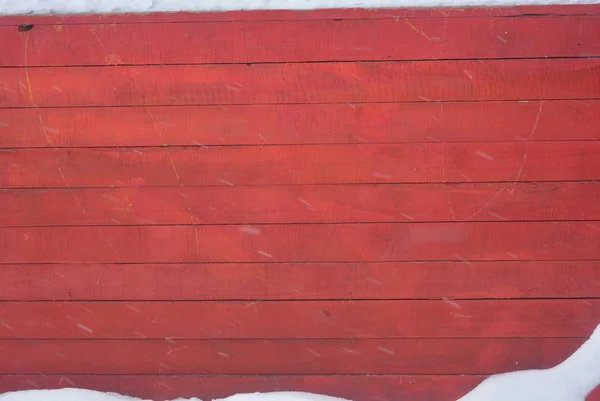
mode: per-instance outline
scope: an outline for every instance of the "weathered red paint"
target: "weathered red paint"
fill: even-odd
[[[456,399],[488,374],[517,369],[548,367],[570,354],[596,326],[600,310],[600,90],[599,5],[472,9],[356,10],[287,11],[90,16],[21,16],[0,18],[0,224],[0,391],[31,388],[86,387],[156,399],[195,396],[206,399],[243,391],[306,390],[366,401]],[[17,24],[35,24],[29,32],[18,32]]]

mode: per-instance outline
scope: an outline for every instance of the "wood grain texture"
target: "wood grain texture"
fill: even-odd
[[[562,183],[472,184],[349,185],[197,187],[175,188],[143,187],[83,189],[42,189],[8,190],[0,192],[0,226],[145,225],[315,223],[488,221],[533,221],[600,220],[600,182],[563,182]]]
[[[0,229],[0,248],[5,250],[0,256],[0,263],[123,263],[234,262],[319,262],[457,260],[600,260],[600,222],[556,222],[508,223],[425,223],[403,224],[350,224],[328,225],[319,224],[243,226],[237,225],[215,226],[165,226],[5,228]]]
[[[3,16],[0,20],[0,25],[36,24],[41,25],[87,24],[140,23],[157,23],[212,21],[230,22],[237,21],[318,20],[323,19],[379,19],[402,18],[456,18],[496,16],[501,17],[526,17],[531,16],[596,15],[600,14],[600,7],[596,4],[552,4],[543,6],[529,5],[508,7],[426,8],[382,9],[357,9],[291,10],[252,10],[217,12],[185,12],[138,14],[131,13],[83,15],[37,15]]]
[[[280,375],[293,374],[353,374],[358,375],[381,374],[478,374],[490,374],[522,369],[551,367],[570,355],[585,339],[567,339],[535,338],[531,339],[470,339],[354,340],[217,340],[211,341],[177,340],[114,340],[63,341],[59,340],[0,340],[0,351],[7,361],[0,366],[0,374],[34,374],[41,372],[48,374],[149,374],[153,375],[204,374],[276,374]]]
[[[125,24],[64,25],[57,29],[57,25],[41,25],[24,34],[11,26],[0,27],[0,48],[6,49],[0,56],[0,66],[49,66],[182,64],[353,61],[516,58],[569,57],[599,56],[600,18],[595,16],[575,16],[571,17],[490,18],[445,19],[443,24],[436,18],[314,20],[302,21],[212,22],[167,24],[163,23]]]
[[[392,401],[398,399],[409,399],[415,401],[427,401],[449,399],[455,399],[465,394],[483,380],[484,376],[386,375],[322,375],[262,376],[256,375],[230,376],[188,375],[182,376],[162,375],[5,375],[0,377],[0,391],[19,390],[43,388],[60,388],[76,386],[82,388],[113,392],[156,400],[171,400],[177,397],[201,397],[201,399],[213,399],[226,397],[234,393],[244,393],[276,391],[305,391],[336,396],[359,401]],[[589,401],[598,401],[598,398],[588,398]]]
[[[276,375],[267,376],[249,375],[242,376],[190,375],[181,376],[171,375],[0,375],[0,391],[46,388],[62,388],[75,386],[102,391],[115,391],[122,394],[158,400],[171,400],[179,396],[206,399],[222,398],[235,393],[244,393],[278,391],[303,391],[330,395],[358,401],[392,401],[398,399],[409,399],[415,401],[424,401],[456,399],[468,392],[483,380],[486,376],[466,375],[339,375],[331,376],[319,375],[294,375],[290,376]],[[599,401],[600,391],[594,391],[587,397],[587,401]]]
[[[5,188],[94,187],[159,186],[180,187],[183,198],[187,186],[211,186],[363,183],[498,182],[600,180],[600,146],[594,142],[563,142],[455,143],[372,145],[329,145],[195,148],[95,149],[27,149],[18,151],[0,150],[0,186]],[[506,186],[512,193],[512,186]]]
[[[498,338],[587,336],[597,326],[597,317],[600,312],[600,300],[470,300],[452,301],[448,300],[430,301],[346,301],[212,302],[0,302],[0,339],[161,339],[165,338],[184,339],[285,339],[348,338]]]
[[[600,314],[600,62],[600,5],[491,9],[333,10],[83,16],[25,16],[0,18],[0,219],[0,392],[26,388],[85,387],[152,398],[223,397],[235,392],[305,390],[368,401],[457,399],[490,373],[552,366],[571,354],[593,330]],[[28,33],[17,31],[22,23],[34,25]],[[600,390],[589,399],[600,401]]]
[[[521,262],[457,262],[390,262],[228,264],[147,264],[93,265],[71,264],[2,265],[0,279],[0,301],[153,301],[256,300],[421,299],[473,299],[600,298],[600,261],[556,262]]]
[[[259,104],[286,103],[318,103],[463,101],[566,99],[592,99],[600,97],[600,59],[580,58],[576,59],[526,59],[508,60],[336,63],[264,64],[153,66],[4,68],[0,70],[0,107],[62,107],[95,106]]]
[[[358,104],[281,105],[144,107],[134,108],[98,108],[0,109],[0,148],[48,147],[49,143],[54,147],[154,146],[247,145],[436,142],[539,141],[566,140],[600,140],[600,100],[568,101],[526,102],[442,103]],[[535,136],[530,134],[535,125]]]

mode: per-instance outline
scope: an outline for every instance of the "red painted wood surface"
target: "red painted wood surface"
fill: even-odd
[[[47,147],[50,143],[54,147],[161,146],[246,145],[374,143],[429,142],[462,142],[600,140],[600,103],[596,100],[568,100],[564,101],[495,102],[352,104],[284,105],[146,107],[142,108],[88,108],[0,109],[0,148]],[[535,135],[530,134],[535,125]]]
[[[308,340],[215,340],[211,341],[193,340],[85,340],[18,340],[0,341],[0,350],[8,362],[0,365],[0,374],[34,374],[40,372],[51,374],[196,374],[200,372],[207,374],[387,374],[489,374],[538,367],[545,368],[561,362],[582,343],[584,339],[568,338],[529,338],[525,339],[470,339],[366,340],[356,339]]]
[[[137,394],[142,397],[158,400],[171,400],[178,396],[189,397],[197,396],[200,388],[208,399],[220,398],[230,395],[232,387],[244,392],[283,390],[305,391],[368,401],[391,401],[399,398],[417,401],[429,401],[433,399],[458,399],[483,380],[485,376],[415,375],[337,375],[333,376],[317,375],[294,375],[290,376],[276,375],[267,376],[251,375],[222,376],[200,375],[187,375],[183,376],[167,375],[5,375],[0,377],[0,391],[22,389],[49,388],[61,388],[67,386],[73,386],[111,392],[116,391],[123,394]],[[600,392],[595,391],[586,400],[598,401]]]
[[[429,401],[433,399],[455,399],[467,393],[470,389],[483,380],[484,376],[388,375],[274,375],[270,376],[258,375],[227,376],[217,375],[187,375],[183,376],[165,375],[5,375],[0,377],[0,392],[7,390],[41,388],[61,388],[67,386],[74,386],[105,391],[116,391],[123,394],[136,394],[142,397],[158,400],[171,400],[177,397],[190,397],[197,396],[200,390],[207,399],[220,398],[231,395],[231,389],[238,389],[242,392],[285,390],[306,391],[369,401],[391,401],[400,398],[418,401]],[[597,401],[599,398],[587,398],[591,401]]]
[[[130,65],[165,64],[296,62],[375,60],[474,59],[599,56],[600,18],[595,16],[584,17],[576,16],[558,19],[551,17],[445,19],[443,24],[436,18],[328,20],[212,23],[144,24],[46,25],[36,27],[25,35],[13,26],[0,27],[0,48],[7,49],[0,56],[0,66]]]
[[[146,186],[179,186],[185,198],[185,186],[214,185],[218,186],[362,183],[492,182],[559,181],[600,180],[600,146],[594,141],[571,142],[542,142],[534,146],[526,142],[486,143],[474,144],[470,143],[318,145],[301,146],[190,148],[102,149],[29,149],[18,151],[6,150],[0,151],[0,162],[5,167],[0,172],[0,185],[7,188]]]
[[[489,16],[506,17],[593,15],[600,15],[600,7],[596,4],[552,4],[540,6],[531,5],[507,7],[427,8],[381,9],[335,9],[313,10],[261,10],[218,12],[188,12],[166,13],[134,14],[67,15],[37,15],[5,16],[0,19],[0,25],[37,24],[41,25],[86,24],[148,23],[159,22],[165,23],[199,21],[218,21],[222,22],[245,21],[276,21],[280,20],[295,21],[329,19],[370,19],[409,18],[437,18],[441,19],[452,18],[485,17]]]
[[[428,101],[469,101],[561,99],[595,99],[600,92],[600,60],[592,58],[565,59],[469,60],[406,62],[331,63],[204,65],[151,66],[8,68],[0,69],[0,107],[50,107],[218,104],[325,103]]]
[[[206,399],[242,391],[306,390],[364,401],[457,399],[489,373],[553,366],[574,351],[600,321],[600,120],[599,7],[595,5],[490,9],[330,10],[91,16],[25,16],[0,18],[0,185],[0,391],[50,387],[87,387],[156,399],[194,396]],[[29,32],[19,32],[18,24],[35,24]]]
[[[198,395],[198,388],[210,399],[221,398],[230,395],[231,389],[236,388],[243,392],[283,390],[305,391],[368,401],[390,401],[400,398],[418,401],[429,401],[433,399],[457,399],[483,380],[484,376],[398,375],[337,375],[333,376],[317,375],[294,375],[290,376],[276,375],[269,376],[247,375],[225,376],[193,375],[177,376],[169,375],[26,375],[0,376],[0,391],[20,389],[51,388],[61,388],[67,386],[74,386],[104,391],[116,391],[123,394],[137,394],[142,397],[158,400],[171,400],[178,396],[191,397]],[[586,400],[597,401],[599,393],[595,391]]]
[[[307,223],[413,222],[474,221],[545,221],[600,220],[600,182],[554,182],[552,183],[480,184],[347,185],[271,186],[233,186],[169,188],[157,187],[90,188],[84,189],[31,189],[0,192],[0,226],[149,225]]]
[[[530,223],[496,222],[492,223],[425,223],[403,224],[345,224],[333,225],[319,224],[242,226],[238,225],[182,226],[101,226],[36,228],[30,227],[0,228],[0,247],[6,251],[0,255],[0,263],[95,263],[262,262],[321,262],[454,260],[600,260],[600,222],[540,222]]]
[[[380,338],[499,338],[588,336],[595,328],[600,310],[600,300],[504,300],[482,301],[478,300],[398,301],[364,301],[198,302],[16,302],[0,303],[0,338],[21,339],[59,338],[64,339],[83,338],[88,339],[161,339],[165,338],[224,339],[251,339]]]
[[[146,301],[246,300],[250,302],[261,300],[280,300],[441,299],[452,300],[447,305],[454,305],[455,300],[474,299],[600,298],[600,263],[596,261],[515,261],[469,262],[456,261],[452,262],[390,262],[228,264],[121,264],[117,265],[69,264],[3,265],[0,277],[0,300],[5,301]]]
[[[208,399],[220,398],[230,395],[232,387],[244,392],[283,390],[305,391],[368,401],[392,401],[398,399],[408,399],[416,401],[445,400],[454,400],[465,394],[483,380],[485,376],[467,375],[454,376],[446,375],[329,375],[294,375],[290,376],[276,375],[267,376],[251,375],[219,376],[211,375],[54,375],[0,375],[0,391],[20,389],[51,388],[61,388],[67,386],[74,386],[104,391],[116,391],[123,394],[137,394],[142,397],[158,400],[171,400],[177,396],[190,397],[197,396],[200,388]],[[596,391],[587,397],[587,401],[598,401],[600,392]]]

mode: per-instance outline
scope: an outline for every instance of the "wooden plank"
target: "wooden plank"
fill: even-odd
[[[0,279],[0,300],[5,301],[154,301],[255,300],[422,299],[477,299],[600,298],[600,261],[559,262],[453,262],[339,263],[261,264],[213,264],[153,265],[145,264],[93,265],[71,264],[2,265]]]
[[[544,16],[579,15],[600,15],[600,7],[596,4],[571,4],[567,5],[551,4],[541,6],[531,5],[507,7],[427,8],[379,9],[359,9],[287,10],[253,10],[214,12],[158,12],[147,14],[122,13],[110,14],[28,15],[4,16],[0,17],[0,25],[13,25],[28,24],[45,25],[50,24],[59,26],[67,24],[88,24],[151,23],[161,22],[165,23],[180,22],[218,21],[226,22],[243,21],[311,20],[330,19],[378,19],[401,18],[456,18],[493,16],[502,17],[513,17],[539,15]]]
[[[245,393],[279,391],[300,391],[331,395],[357,401],[392,401],[398,399],[409,399],[413,401],[424,401],[456,399],[467,393],[483,380],[486,376],[470,375],[413,375],[337,375],[333,376],[317,375],[295,375],[287,376],[279,375],[265,376],[251,375],[245,376],[187,375],[183,376],[165,375],[0,375],[0,392],[8,391],[63,388],[75,386],[93,390],[118,393],[155,400],[171,400],[177,397],[200,397],[204,399],[222,398],[235,393]],[[600,391],[596,390],[587,397],[588,401],[600,401]]]
[[[570,355],[585,340],[569,338],[556,339],[538,338],[534,339],[473,339],[451,340],[446,339],[378,340],[233,340],[196,341],[190,340],[178,340],[173,343],[165,340],[89,340],[85,341],[37,340],[0,340],[0,349],[5,360],[0,366],[0,374],[78,374],[149,374],[153,375],[204,374],[276,374],[280,375],[293,374],[354,374],[358,375],[381,374],[433,375],[438,374],[489,374],[522,369],[551,367]]]
[[[180,187],[168,188],[152,187],[65,189],[42,189],[8,190],[0,192],[0,226],[141,225],[236,224],[301,223],[410,222],[475,221],[533,221],[600,220],[600,182],[560,182],[556,183],[478,184],[341,185],[285,186],[186,187],[183,193]]]
[[[323,262],[453,260],[600,260],[600,222],[551,222],[517,223],[505,222],[501,223],[425,223],[403,224],[341,224],[333,225],[315,224],[244,226],[237,225],[189,226],[110,226],[80,227],[0,228],[0,263],[139,263],[220,262]]]
[[[8,68],[0,69],[0,107],[55,107],[106,106],[232,104],[390,102],[413,101],[419,102],[434,101],[577,99],[599,98],[600,90],[600,59],[536,59],[399,62],[266,64],[152,66]]]
[[[246,339],[369,338],[498,338],[587,336],[597,326],[597,317],[600,312],[600,300],[469,300],[453,301],[449,300],[371,301],[312,301],[250,302],[244,301],[214,302],[0,302],[0,339],[70,339],[74,338],[93,339],[161,339],[165,338],[184,339]]]
[[[0,188],[51,188],[157,186],[180,187],[181,196],[186,197],[186,186],[209,186],[367,183],[416,183],[499,182],[600,180],[600,146],[593,142],[578,141],[574,142],[540,142],[419,144],[270,146],[266,147],[172,148],[118,149],[87,148],[83,149],[46,149],[0,150]],[[507,185],[508,190],[512,191],[512,185]]]
[[[357,401],[390,401],[398,399],[409,399],[413,401],[427,401],[447,399],[456,399],[470,390],[483,380],[484,376],[452,376],[418,375],[414,376],[382,375],[346,375],[326,376],[322,375],[260,376],[256,375],[242,376],[224,376],[190,375],[182,376],[160,375],[6,375],[0,377],[0,392],[43,388],[48,389],[70,387],[76,387],[123,394],[155,400],[171,400],[177,397],[198,397],[211,400],[228,396],[237,393],[244,393],[278,391],[304,391],[341,397]],[[598,398],[588,398],[588,401],[598,401]]]
[[[222,398],[235,393],[245,393],[279,391],[300,391],[331,395],[357,401],[392,401],[398,399],[409,399],[413,401],[426,401],[452,399],[457,399],[468,392],[483,380],[486,376],[470,375],[414,375],[341,375],[329,376],[321,375],[261,376],[255,375],[243,376],[187,375],[183,376],[165,375],[0,375],[0,392],[21,390],[50,389],[76,387],[108,392],[117,392],[122,394],[156,400],[171,400],[179,396],[206,399]],[[587,397],[587,401],[600,401],[600,391],[596,390]]]
[[[600,35],[600,18],[596,16],[574,16],[570,17],[489,18],[445,19],[443,25],[437,18],[335,20],[177,23],[65,25],[57,29],[57,25],[41,25],[24,34],[13,26],[0,27],[0,48],[5,49],[0,56],[0,66],[74,66],[232,63],[359,61],[454,59],[490,59],[561,57],[587,57],[600,55],[600,46],[596,40]]]
[[[254,145],[431,142],[456,142],[582,140],[600,139],[600,101],[566,101],[524,102],[359,104],[349,106],[344,104],[298,105],[205,106],[157,107],[137,108],[17,109],[0,109],[0,148],[47,147],[49,142],[55,147],[143,146]],[[535,136],[530,134],[535,125]],[[45,128],[40,125],[40,117]]]

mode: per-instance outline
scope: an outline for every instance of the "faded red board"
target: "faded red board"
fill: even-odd
[[[0,147],[16,148],[27,147],[68,147],[115,146],[237,145],[416,142],[582,140],[600,140],[600,100],[568,101],[525,102],[356,104],[284,105],[144,107],[140,108],[100,108],[0,109]]]
[[[468,392],[483,380],[484,376],[454,376],[418,375],[414,376],[402,375],[344,375],[326,376],[322,375],[264,376],[219,376],[197,375],[176,376],[170,375],[101,375],[97,376],[87,375],[9,375],[0,377],[0,391],[52,388],[77,387],[118,393],[157,400],[170,400],[177,396],[211,399],[221,398],[236,393],[244,393],[278,391],[302,391],[335,396],[358,401],[391,401],[399,399],[409,399],[413,401],[429,401],[439,399],[457,399]],[[600,392],[596,391],[587,397],[587,401],[599,401]]]
[[[237,225],[215,226],[165,226],[10,228],[0,228],[0,263],[154,263],[201,262],[321,262],[451,260],[591,260],[600,259],[600,231],[598,222],[508,223],[424,223],[402,224],[344,224],[334,225],[312,224],[288,225],[265,225],[252,229]]]
[[[578,59],[537,59],[450,61],[333,63],[202,65],[190,66],[76,67],[6,68],[0,69],[0,107],[48,107],[224,104],[319,103],[429,101],[576,99],[598,98],[600,91],[600,59],[582,58]]]
[[[326,376],[321,375],[263,376],[256,375],[244,376],[211,376],[133,375],[102,375],[98,376],[82,375],[28,375],[0,376],[0,392],[21,389],[79,387],[124,394],[156,400],[171,400],[177,397],[201,397],[201,399],[215,399],[237,393],[280,391],[305,391],[336,396],[359,401],[390,401],[398,399],[409,399],[413,401],[429,401],[437,399],[455,399],[466,393],[484,379],[480,376],[443,376],[425,375],[408,376],[388,375],[380,376],[376,375]],[[588,401],[598,401],[598,398],[588,398]]]
[[[89,189],[41,189],[9,190],[0,192],[0,226],[29,226],[198,224],[327,223],[380,222],[521,221],[600,220],[600,182],[554,182],[553,183],[479,184],[339,185],[289,186],[243,186],[151,188],[140,187]]]
[[[0,299],[16,301],[49,300],[164,300],[275,300],[296,299],[300,300],[321,299],[379,299],[484,298],[600,298],[600,261],[554,262],[457,262],[339,263],[257,264],[213,264],[155,265],[142,264],[124,265],[83,265],[79,264],[3,265],[0,277]]]
[[[595,4],[551,4],[541,6],[531,5],[506,7],[428,8],[378,9],[335,9],[313,10],[253,10],[218,12],[187,12],[165,13],[135,14],[130,13],[85,15],[51,15],[3,16],[0,20],[0,25],[39,24],[56,24],[115,23],[141,23],[160,22],[164,23],[198,21],[220,21],[224,22],[241,21],[299,20],[332,19],[374,19],[427,17],[441,19],[489,16],[508,17],[548,16],[579,15],[595,15],[600,14],[600,7]]]
[[[369,183],[492,182],[600,180],[600,147],[596,142],[572,142],[542,142],[415,144],[373,145],[329,145],[203,148],[94,149],[90,148],[76,150],[58,149],[30,149],[17,151],[5,150],[0,152],[0,186],[7,188],[146,186],[162,186],[181,187],[180,193],[187,197],[184,186],[211,185],[229,186],[245,185]]]
[[[212,22],[167,24],[163,22],[140,24],[44,25],[35,27],[28,33],[21,32],[13,26],[0,27],[0,48],[5,49],[0,56],[0,66],[41,66],[98,65],[234,63],[404,60],[569,57],[599,56],[600,50],[597,39],[600,35],[600,18],[595,16],[556,17],[444,19],[444,23],[434,18],[316,20],[302,21]]]
[[[600,313],[600,300],[564,300],[422,301],[342,301],[214,302],[0,302],[0,338],[19,339],[33,338],[138,339],[186,338],[191,339],[242,339],[377,338],[495,338],[588,336],[597,325],[597,317]]]
[[[211,341],[177,340],[88,340],[84,341],[38,340],[0,340],[0,351],[5,359],[0,366],[0,374],[93,374],[250,374],[254,375],[269,374],[354,374],[358,375],[379,374],[490,374],[521,369],[550,367],[560,362],[578,348],[584,339],[565,338],[561,339],[538,338],[534,339],[473,339],[451,340],[446,339],[380,340],[306,340],[215,340]]]
[[[599,136],[600,60],[580,58],[597,55],[598,17],[555,15],[598,13],[600,7],[554,7],[501,9],[435,10],[341,10],[157,15],[14,17],[0,19],[6,49],[0,63],[27,68],[0,68],[0,147],[13,150],[0,152],[0,264],[0,350],[9,362],[0,368],[0,391],[26,387],[82,386],[156,397],[197,396],[224,396],[241,391],[296,389],[375,401],[403,398],[426,401],[463,395],[486,374],[517,369],[550,367],[571,353],[595,327],[600,309],[600,222],[596,172],[600,170]],[[481,61],[351,62],[437,58],[495,58]],[[172,64],[165,66],[80,67],[82,64]],[[556,17],[503,18],[503,14],[546,13]],[[16,23],[44,24],[19,34]],[[65,227],[18,227],[28,224]],[[390,34],[407,40],[389,41]],[[376,224],[335,224],[372,221]]]

